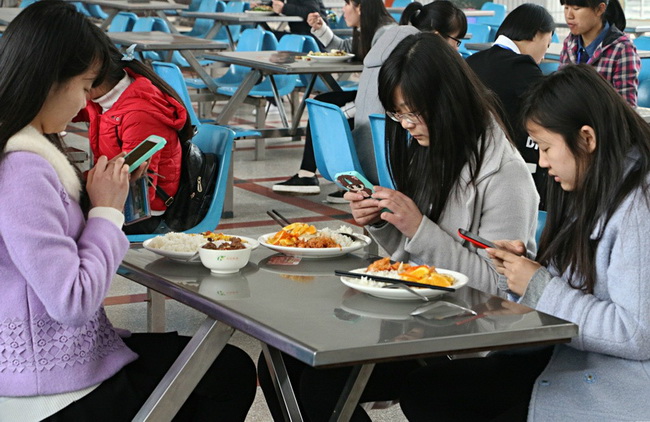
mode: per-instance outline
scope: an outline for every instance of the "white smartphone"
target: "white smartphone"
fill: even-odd
[[[124,157],[125,163],[129,165],[129,172],[132,172],[155,153],[164,147],[166,143],[165,139],[159,136],[154,135],[150,135]]]

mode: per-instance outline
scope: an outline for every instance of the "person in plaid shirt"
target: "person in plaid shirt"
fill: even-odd
[[[570,64],[577,64],[584,63],[594,66],[598,73],[611,83],[629,104],[633,106],[637,106],[638,76],[640,69],[640,59],[632,42],[621,30],[625,30],[626,20],[623,10],[618,0],[559,0],[564,7],[565,18],[571,32],[564,42],[560,58],[560,68]]]

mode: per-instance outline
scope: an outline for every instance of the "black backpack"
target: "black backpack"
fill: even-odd
[[[191,228],[198,224],[207,214],[214,192],[216,176],[218,169],[217,155],[203,152],[190,140],[186,140],[182,145],[181,177],[178,190],[174,196],[170,196],[160,187],[156,186],[156,192],[167,205],[167,209],[163,217],[166,224],[172,231],[183,231]]]

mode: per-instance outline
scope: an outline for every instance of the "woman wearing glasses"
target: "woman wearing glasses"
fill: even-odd
[[[398,45],[382,67],[379,76],[379,99],[387,112],[386,139],[389,162],[397,190],[377,186],[372,198],[356,193],[346,193],[345,198],[351,201],[352,213],[357,223],[368,227],[371,234],[394,260],[432,265],[458,271],[468,275],[472,287],[494,294],[505,295],[505,291],[497,287],[498,274],[483,250],[478,250],[458,237],[457,230],[462,228],[488,239],[499,239],[517,233],[529,248],[535,249],[534,239],[538,201],[538,195],[527,166],[507,136],[495,110],[494,100],[454,49],[450,48],[442,37],[429,33],[423,33],[408,37]]]
[[[531,170],[540,198],[540,209],[544,209],[544,194],[546,183],[546,172],[537,166],[539,154],[536,144],[529,139],[527,132],[519,117],[520,106],[528,89],[543,76],[539,66],[550,44],[555,25],[553,18],[544,7],[526,2],[509,13],[497,32],[497,38],[492,48],[473,54],[466,59],[467,63],[486,86],[498,96],[503,105],[504,123],[508,123],[516,146]]]

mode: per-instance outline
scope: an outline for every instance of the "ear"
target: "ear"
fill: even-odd
[[[591,126],[585,125],[580,128],[579,134],[584,143],[586,149],[589,153],[593,153],[596,148],[597,142],[596,135],[594,130]]]
[[[597,7],[595,10],[598,17],[602,16],[605,12],[607,8],[607,3],[605,2],[601,2]]]

